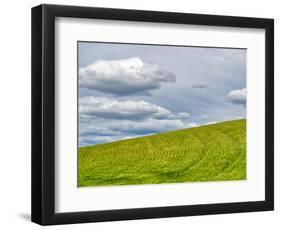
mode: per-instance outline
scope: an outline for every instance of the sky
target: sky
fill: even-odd
[[[125,139],[192,127],[229,120],[246,118],[246,49],[176,46],[168,46],[112,43],[78,42],[78,72],[79,98],[78,102],[79,112],[79,146],[93,145]]]

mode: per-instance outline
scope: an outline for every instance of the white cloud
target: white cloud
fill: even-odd
[[[188,122],[188,127],[190,128],[200,126],[198,124],[194,122],[190,122],[189,124]]]
[[[111,142],[115,140],[117,140],[117,138],[114,138],[110,136],[81,136],[80,134],[79,138],[79,142],[80,146],[91,145],[101,143]]]
[[[85,136],[89,135],[98,136],[117,136],[122,134],[120,132],[111,130],[105,127],[89,126],[85,128],[80,130],[79,135]]]
[[[186,112],[180,112],[172,116],[175,118],[180,119],[188,119],[190,116],[190,114]]]
[[[98,97],[90,96],[79,98],[79,115],[82,117],[93,116],[105,118],[110,119],[121,119],[138,120],[142,120],[147,118],[164,119],[186,119],[189,117],[189,113],[183,112],[174,114],[169,110],[157,105],[141,100],[118,100],[111,98]]]
[[[80,127],[79,138],[79,145],[81,146],[108,142],[126,139],[144,136],[162,132],[181,129],[186,128],[191,126],[189,125],[185,125],[182,121],[178,120],[165,120],[149,119],[141,121],[119,120],[118,121],[110,119],[107,119],[105,123],[101,124],[93,119],[92,125],[84,127]]]
[[[192,126],[194,124],[190,123],[186,124],[184,121],[189,118],[189,114],[186,112],[173,113],[167,109],[157,105],[141,100],[117,100],[113,98],[96,97],[92,96],[88,96],[79,98],[79,120],[80,124],[79,131],[79,143],[81,146],[85,145],[103,143],[131,137],[137,137],[156,133],[185,128]]]
[[[136,57],[134,58],[115,60],[100,60],[93,63],[85,67],[81,67],[79,70],[79,86],[84,88],[93,89],[104,93],[108,93],[116,95],[129,95],[138,93],[143,92],[148,92],[151,90],[156,89],[160,87],[161,83],[166,82],[175,82],[176,78],[174,74],[170,72],[163,70],[159,69],[158,65],[144,63],[140,58]]]
[[[197,89],[204,89],[208,87],[209,85],[209,84],[202,82],[196,82],[198,83],[193,83],[191,86],[192,88]]]
[[[185,126],[183,122],[179,120],[163,120],[149,119],[147,120],[141,121],[135,122],[137,121],[122,121],[108,126],[109,129],[125,133],[132,133],[136,135],[148,134],[162,132],[171,130],[175,130],[185,128]]]
[[[242,89],[240,89],[234,90],[230,92],[229,91],[228,97],[231,101],[232,103],[236,104],[240,104],[244,106],[246,106],[246,88]]]

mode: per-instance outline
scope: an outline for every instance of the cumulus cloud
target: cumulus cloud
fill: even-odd
[[[141,100],[118,100],[111,98],[98,97],[90,96],[79,98],[79,113],[82,117],[93,116],[105,118],[110,119],[119,119],[142,120],[147,118],[164,119],[187,119],[189,116],[189,114],[185,112],[176,113],[174,114],[169,110],[157,105]]]
[[[144,135],[136,135],[128,134],[131,136],[126,136],[122,135],[118,136],[101,136],[85,135],[79,136],[79,145],[82,146],[86,146],[100,144],[117,141],[121,140],[125,140],[129,139],[136,138],[143,136]]]
[[[196,82],[198,83],[193,83],[191,86],[192,88],[197,89],[204,89],[208,87],[209,85],[209,84],[202,82]]]
[[[86,136],[90,135],[97,136],[117,136],[122,134],[122,133],[110,129],[105,127],[90,126],[83,129],[79,132],[79,135]]]
[[[188,127],[190,128],[199,126],[200,125],[194,122],[190,122],[189,124],[188,122]]]
[[[178,119],[188,119],[190,116],[190,114],[186,112],[180,112],[178,113],[173,115],[172,117]]]
[[[245,108],[246,104],[246,88],[242,89],[240,89],[234,90],[229,92],[228,97],[232,103],[237,104],[243,105]]]
[[[137,122],[131,121],[123,121],[120,123],[116,123],[109,126],[108,128],[114,131],[118,131],[119,132],[132,134],[141,135],[156,133],[161,132],[172,130],[181,129],[185,127],[184,123],[182,121],[178,120],[163,120],[150,119],[146,120]]]
[[[99,91],[100,92],[107,93],[115,95],[130,95],[140,93],[146,93],[151,90],[159,88],[163,82],[176,82],[176,77],[174,73],[160,69],[157,65],[153,64],[149,64],[144,62],[138,57],[133,58],[114,60],[99,60],[85,67],[81,67],[79,70],[79,86],[82,87]]]
[[[115,140],[117,140],[117,138],[114,138],[110,136],[79,136],[79,142],[80,146],[91,145],[102,143],[111,142]]]
[[[211,122],[207,122],[202,125],[210,125],[218,123],[217,121],[209,121]]]
[[[80,127],[79,134],[79,145],[81,146],[95,144],[103,143],[132,138],[163,132],[185,128],[190,127],[190,125],[185,125],[182,121],[178,120],[159,120],[152,118],[140,121],[122,120],[115,121],[117,120],[107,119],[105,123],[100,124],[94,120],[93,123],[94,125],[84,127]],[[98,126],[101,125],[101,127]]]
[[[191,127],[193,123],[186,123],[186,120],[190,117],[189,113],[185,112],[174,113],[160,106],[141,100],[123,100],[111,98],[89,96],[79,97],[79,124],[81,124],[79,128],[79,143],[81,146],[86,145],[103,143],[131,137],[137,137],[145,135]]]

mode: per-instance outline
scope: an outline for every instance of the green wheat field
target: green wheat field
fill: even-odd
[[[242,119],[198,127],[185,129],[120,141],[92,146],[80,147],[78,151],[78,187],[93,186],[109,186],[118,185],[151,184],[189,182],[225,181],[230,180],[246,180],[246,120]]]

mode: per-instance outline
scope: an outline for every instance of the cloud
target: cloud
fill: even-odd
[[[209,84],[201,82],[196,82],[198,83],[193,83],[191,86],[192,88],[197,89],[204,89],[208,87],[209,85]]]
[[[190,116],[190,114],[186,112],[180,112],[178,113],[173,115],[174,118],[181,119],[188,119]]]
[[[92,116],[104,118],[109,119],[117,119],[122,120],[126,119],[133,120],[143,120],[149,118],[154,118],[159,120],[164,119],[187,119],[189,116],[189,114],[185,112],[176,113],[174,114],[169,110],[157,105],[141,100],[118,100],[111,98],[98,97],[90,96],[79,98],[79,114],[81,118],[86,117]]]
[[[97,136],[117,136],[123,134],[117,131],[111,130],[105,127],[90,126],[83,129],[79,132],[79,135],[86,136],[90,135]]]
[[[79,136],[79,145],[81,146],[92,145],[102,143],[111,142],[117,139],[110,136]]]
[[[141,137],[143,135],[131,135],[130,133],[130,136],[126,136],[122,135],[118,136],[101,136],[85,135],[79,136],[79,145],[82,146],[86,146],[100,144],[117,141],[121,140],[125,140],[135,138]]]
[[[130,95],[140,93],[146,93],[154,89],[158,89],[161,85],[161,83],[168,82],[176,82],[176,77],[174,73],[160,69],[157,65],[153,64],[148,64],[144,62],[138,57],[133,58],[114,60],[99,60],[85,67],[81,67],[79,70],[79,86],[93,90],[96,90],[100,92],[123,96],[126,95]]]
[[[118,121],[114,120],[108,119],[102,124],[94,120],[92,125],[84,127],[80,127],[79,134],[79,146],[91,145],[132,138],[168,131],[181,129],[186,128],[191,126],[189,124],[185,125],[182,121],[178,120],[158,120],[153,118],[141,121],[119,120]]]
[[[200,125],[194,122],[190,122],[189,124],[188,122],[188,128],[196,127]]]
[[[117,140],[121,140],[125,138],[136,137],[185,128],[192,126],[192,123],[186,123],[186,121],[190,115],[186,112],[173,113],[167,109],[157,105],[141,100],[118,100],[113,98],[109,98],[89,96],[79,97],[79,146],[103,143]]]
[[[229,92],[228,97],[231,101],[232,103],[237,104],[243,105],[245,108],[246,104],[246,88],[240,90],[238,89],[239,90],[234,90]]]
[[[163,120],[149,119],[147,120],[138,122],[130,121],[123,121],[120,123],[116,123],[108,126],[108,128],[114,131],[122,132],[123,133],[139,135],[143,135],[162,132],[171,130],[175,130],[185,128],[185,126],[183,122],[179,120]]]
[[[85,136],[108,136],[119,139],[136,136],[133,132],[117,131],[118,127],[128,122],[133,123],[152,123],[151,120],[180,120],[187,128],[195,123],[199,125],[213,121],[221,121],[226,115],[235,117],[246,116],[246,108],[227,96],[229,92],[236,89],[242,89],[246,87],[246,58],[247,50],[187,47],[133,45],[101,43],[83,43],[83,48],[80,43],[79,48],[79,99],[85,96],[108,97],[118,101],[135,100],[148,102],[168,110],[172,115],[160,115],[155,112],[140,110],[145,114],[137,115],[141,112],[137,109],[136,115],[133,116],[131,111],[124,115],[118,110],[113,117],[109,110],[106,114],[106,118],[101,111],[98,115],[89,111],[79,114],[79,130]],[[158,64],[157,69],[165,72],[160,79],[151,76],[154,71],[145,69],[145,65],[150,66],[156,66],[150,64]],[[167,71],[173,73],[171,79],[166,79]],[[154,128],[145,127],[148,131],[156,133]],[[134,61],[120,58],[137,57]],[[179,112],[187,112],[191,114],[181,116]],[[129,68],[128,63],[134,63]],[[143,70],[146,74],[140,74]],[[112,126],[116,130],[110,130]],[[142,136],[147,134],[139,134]]]

